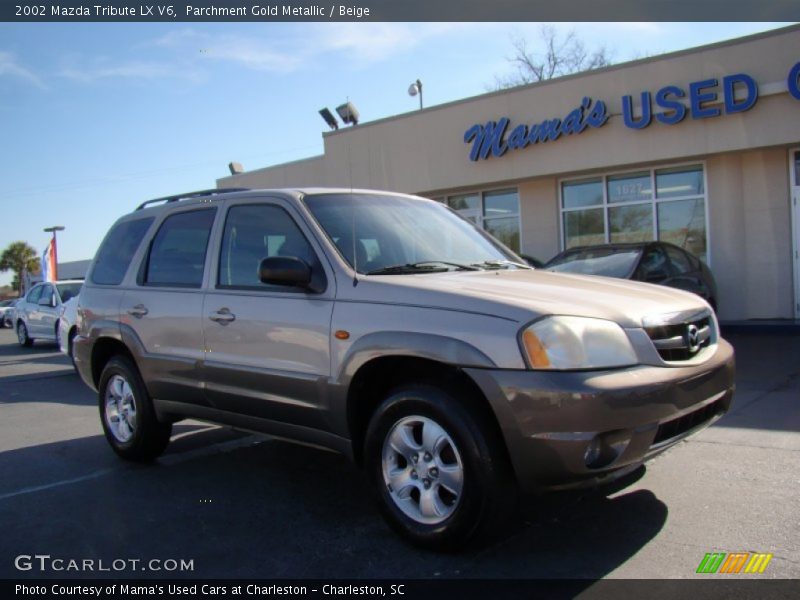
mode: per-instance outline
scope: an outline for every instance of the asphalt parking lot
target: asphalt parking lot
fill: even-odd
[[[12,331],[1,329],[0,340],[0,578],[101,577],[102,573],[18,571],[15,556],[41,554],[67,559],[170,559],[194,561],[191,573],[117,572],[116,577],[353,578],[692,578],[706,552],[763,552],[775,555],[761,578],[799,578],[800,566],[800,335],[730,334],[737,351],[737,393],[733,410],[714,426],[657,458],[631,487],[609,494],[570,494],[526,503],[525,517],[514,532],[491,546],[449,556],[421,551],[404,544],[384,524],[357,469],[336,454],[195,422],[178,423],[171,446],[157,464],[143,467],[118,460],[102,437],[95,397],[53,345],[37,344],[31,349],[19,348]]]

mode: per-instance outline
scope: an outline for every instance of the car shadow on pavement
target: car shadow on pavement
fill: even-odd
[[[0,344],[0,357],[7,356],[18,356],[25,357],[40,354],[53,354],[60,353],[59,345],[51,341],[40,342],[36,340],[32,347],[21,347],[14,341],[9,340],[9,343]]]
[[[11,485],[8,478],[36,464],[35,477],[19,487],[36,490],[19,494],[0,493],[0,530],[4,531],[4,556],[0,556],[0,577],[88,577],[95,576],[225,578],[566,578],[585,579],[587,586],[624,563],[659,533],[667,518],[667,507],[649,491],[640,490],[608,497],[598,493],[576,494],[527,505],[527,518],[491,545],[469,548],[457,554],[444,554],[413,548],[393,533],[381,518],[362,473],[337,454],[269,439],[256,444],[252,435],[239,438],[242,444],[219,444],[220,438],[235,443],[237,434],[225,429],[197,427],[196,432],[176,426],[178,439],[165,456],[153,465],[137,465],[117,460],[100,435],[9,451],[0,454],[6,489]],[[112,560],[119,557],[192,559],[192,573],[21,573],[13,570],[13,556],[33,548],[55,556]],[[62,485],[40,488],[47,477],[69,481]],[[57,475],[40,466],[50,461]],[[209,452],[201,457],[196,452],[205,446]]]
[[[0,374],[0,404],[50,403],[80,406],[95,406],[97,402],[97,394],[83,383],[81,379],[67,362],[64,369],[56,371],[43,373],[24,373],[8,375]]]
[[[49,353],[43,354],[38,355],[22,357],[12,360],[5,360],[0,363],[0,367],[9,367],[25,365],[38,365],[42,366],[49,365],[60,365],[71,368],[69,358],[62,354]]]

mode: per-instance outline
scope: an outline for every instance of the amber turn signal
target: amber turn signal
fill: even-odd
[[[546,350],[536,335],[531,330],[525,330],[522,336],[522,340],[528,357],[533,368],[547,368],[551,366]]]
[[[351,334],[347,331],[343,330],[337,330],[334,335],[337,339],[341,340],[345,340],[349,339],[350,335]]]

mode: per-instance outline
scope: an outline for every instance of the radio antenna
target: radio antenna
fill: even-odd
[[[352,172],[351,151],[350,140],[348,140],[347,145],[348,181],[350,190],[351,210],[351,227],[352,249],[354,275],[353,282],[353,287],[358,286],[358,260],[356,230],[356,217],[355,213],[356,209],[355,202],[353,196]]]

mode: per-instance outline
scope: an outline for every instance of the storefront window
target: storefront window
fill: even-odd
[[[484,214],[485,218],[489,218],[497,216],[506,216],[519,213],[519,204],[518,195],[516,190],[504,190],[506,191],[488,192],[484,194]]]
[[[658,203],[658,239],[672,243],[687,250],[696,256],[705,260],[706,252],[705,202],[702,197],[693,199]]]
[[[448,205],[452,208],[457,211],[472,209],[480,209],[480,196],[477,194],[470,194],[468,195],[453,196],[448,198]]]
[[[487,231],[507,246],[516,252],[520,251],[520,237],[519,196],[516,189],[474,193],[447,197],[447,204],[465,218]]]
[[[651,180],[649,172],[618,176],[609,176],[607,182],[609,203],[626,203],[652,200],[652,191]]]
[[[704,194],[703,171],[701,166],[697,165],[695,166],[674,168],[672,169],[661,169],[656,171],[656,179],[657,195],[659,199],[700,195]]]
[[[653,220],[652,203],[613,207],[608,208],[609,222],[610,242],[617,243],[647,241],[653,239]]]
[[[605,242],[604,219],[602,209],[592,209],[590,210],[584,210],[572,211],[565,213],[564,218],[565,238],[567,241],[566,248],[588,245],[600,244]]]
[[[800,151],[794,153],[794,168],[795,174],[794,185],[800,186]]]
[[[654,240],[667,241],[685,249],[703,260],[707,259],[706,194],[703,165],[688,165],[604,176],[599,178],[567,181],[561,183],[561,205],[564,248],[594,244],[636,242]]]
[[[503,218],[488,219],[484,221],[484,229],[508,247],[518,252],[520,248],[520,230],[518,217],[505,217]]]
[[[601,179],[571,182],[563,184],[563,209],[571,209],[599,205],[603,204],[603,188]]]

